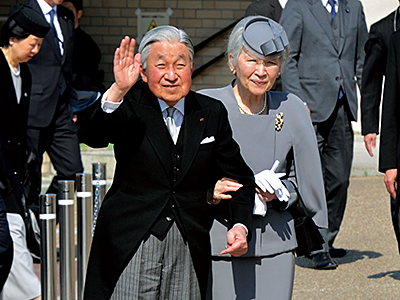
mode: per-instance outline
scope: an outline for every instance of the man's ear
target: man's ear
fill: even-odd
[[[142,65],[140,68],[140,73],[141,77],[144,82],[148,83],[148,78],[145,72],[146,70],[142,68]]]
[[[195,65],[195,62],[193,62],[191,68],[191,76],[193,74]],[[400,1],[400,0],[399,0],[399,1]]]
[[[83,10],[78,10],[77,13],[76,17],[78,21],[79,19],[80,21],[80,17],[81,18],[83,14]]]

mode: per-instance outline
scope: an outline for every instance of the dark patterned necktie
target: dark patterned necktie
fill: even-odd
[[[330,3],[331,9],[331,13],[333,17],[334,19],[336,15],[335,5],[336,3],[336,0],[328,0],[329,5]]]

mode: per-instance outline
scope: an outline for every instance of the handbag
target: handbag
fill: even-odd
[[[292,205],[289,211],[291,212],[294,222],[295,229],[298,246],[295,250],[297,257],[305,256],[307,257],[311,255],[312,252],[323,249],[324,241],[319,231],[312,218],[308,214],[304,207],[304,203],[296,186],[295,189],[298,196],[298,200],[297,204]]]

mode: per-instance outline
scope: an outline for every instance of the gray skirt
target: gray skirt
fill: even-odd
[[[234,299],[241,300],[257,299],[276,300],[291,300],[294,282],[295,260],[294,252],[291,251],[276,255],[265,257],[234,258],[222,259],[219,257],[213,257],[211,275],[210,273],[207,295],[207,300],[230,300]]]

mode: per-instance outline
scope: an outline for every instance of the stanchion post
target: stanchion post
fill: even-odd
[[[106,163],[96,162],[97,163],[92,163],[92,174],[93,196],[93,203],[94,207],[93,216],[93,220],[92,235],[94,234],[94,230],[96,225],[97,216],[101,206],[101,204],[103,200],[106,193],[106,183],[107,185],[106,176]]]
[[[77,207],[77,273],[78,283],[77,288],[78,300],[82,300],[88,260],[91,245],[92,237],[91,233],[93,220],[93,200],[92,193],[91,174],[79,173],[77,175],[76,173]]]
[[[58,193],[59,215],[59,230],[60,234],[59,238],[60,242],[60,300],[71,300],[76,299],[75,290],[76,279],[75,272],[75,240],[74,231],[75,227],[74,208],[75,201],[74,180],[58,180],[59,189]]]
[[[41,293],[42,300],[50,300],[57,299],[57,261],[56,238],[56,194],[41,194],[39,197],[39,220],[41,232],[40,248],[41,256],[41,262],[40,266],[41,270]]]

